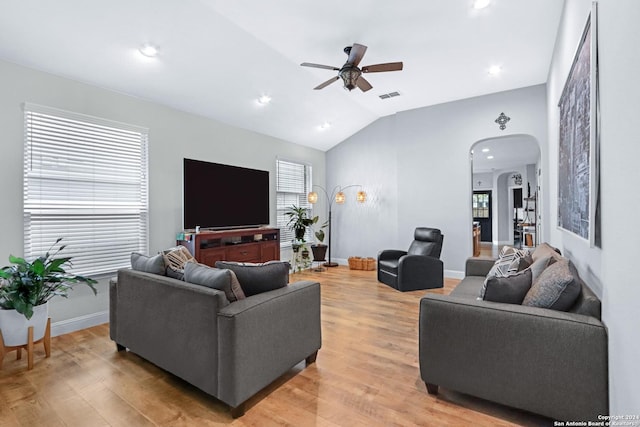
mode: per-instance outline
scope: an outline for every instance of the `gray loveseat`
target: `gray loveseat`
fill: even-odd
[[[575,303],[568,312],[542,308],[477,300],[485,278],[495,260],[471,258],[466,262],[466,276],[449,296],[429,294],[421,299],[419,322],[419,359],[421,376],[430,394],[437,394],[439,386],[546,416],[558,420],[591,420],[608,413],[608,371],[607,332],[600,319],[600,300],[580,279],[581,291]]]
[[[234,418],[244,413],[244,402],[302,360],[313,364],[321,342],[320,305],[320,285],[316,282],[300,281],[281,288],[251,296],[230,304],[222,291],[154,274],[125,269],[118,272],[118,280],[110,283],[110,335],[120,351],[126,348],[231,406]]]

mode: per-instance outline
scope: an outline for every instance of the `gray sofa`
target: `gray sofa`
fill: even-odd
[[[466,263],[466,276],[449,296],[429,294],[421,299],[419,321],[419,359],[421,376],[430,394],[437,394],[439,386],[542,415],[558,420],[591,420],[608,413],[608,370],[607,331],[600,319],[600,300],[580,279],[581,292],[572,308],[567,312],[549,309],[477,300],[485,278],[495,260],[471,258]]]
[[[320,285],[316,282],[300,281],[281,288],[251,296],[230,304],[222,291],[154,274],[125,269],[118,272],[118,279],[110,283],[110,335],[120,351],[126,348],[231,406],[234,418],[244,414],[244,402],[302,360],[313,364],[321,342],[320,305]]]

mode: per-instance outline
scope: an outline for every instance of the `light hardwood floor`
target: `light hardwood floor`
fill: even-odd
[[[53,338],[51,358],[45,359],[41,346],[36,350],[34,370],[27,371],[25,358],[16,362],[14,353],[7,356],[0,374],[0,426],[206,426],[210,425],[255,426],[477,426],[546,425],[547,419],[441,388],[438,397],[429,395],[420,377],[418,359],[418,323],[419,301],[425,291],[401,293],[376,282],[376,272],[352,271],[343,266],[323,272],[296,273],[291,276],[292,281],[304,279],[321,281],[322,287],[323,346],[315,363],[305,368],[302,362],[250,400],[244,417],[233,420],[224,404],[129,352],[116,353],[116,346],[109,338],[107,324]],[[459,281],[446,278],[445,288],[429,292],[449,293]]]

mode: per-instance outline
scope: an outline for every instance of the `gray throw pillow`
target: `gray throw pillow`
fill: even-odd
[[[539,258],[531,264],[528,268],[532,273],[532,283],[536,282],[541,273],[549,266],[556,262],[556,258],[550,255],[543,257]]]
[[[570,309],[578,297],[581,290],[579,281],[575,279],[569,267],[569,261],[566,259],[561,259],[552,264],[544,270],[533,284],[524,299],[521,305],[554,309],[557,310],[566,311]]]
[[[133,270],[150,273],[161,275],[165,276],[165,265],[163,257],[161,254],[151,257],[138,253],[133,252],[131,255],[131,265]]]
[[[526,269],[522,271],[505,277],[492,277],[487,279],[486,284],[486,289],[484,295],[484,300],[489,301],[514,304],[521,304],[525,296],[531,287],[532,281],[532,273],[530,269]]]
[[[184,281],[190,283],[204,286],[223,291],[228,300],[232,302],[245,298],[245,296],[236,279],[235,282],[230,271],[211,267],[193,262],[189,262],[184,265]]]
[[[232,270],[236,275],[242,289],[247,297],[269,291],[284,287],[288,284],[290,264],[288,262],[272,261],[265,263],[258,264],[233,262],[229,261],[217,261],[215,265],[219,268]]]
[[[479,299],[484,299],[484,295],[486,290],[487,280],[492,277],[505,277],[523,270],[528,267],[530,256],[529,251],[525,249],[519,249],[509,246],[504,246],[501,250],[498,258],[488,273],[481,289]],[[524,261],[520,262],[522,258]]]

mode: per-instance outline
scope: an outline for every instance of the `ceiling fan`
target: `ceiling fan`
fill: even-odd
[[[350,91],[357,87],[365,92],[373,88],[371,85],[362,75],[364,73],[398,71],[403,69],[403,62],[386,63],[364,66],[358,69],[358,65],[362,59],[368,47],[354,42],[353,46],[348,46],[344,48],[344,52],[348,55],[348,59],[342,68],[318,64],[303,62],[301,66],[311,67],[339,71],[338,75],[315,87],[314,90],[320,90],[334,82],[340,78],[344,80],[344,87]]]

